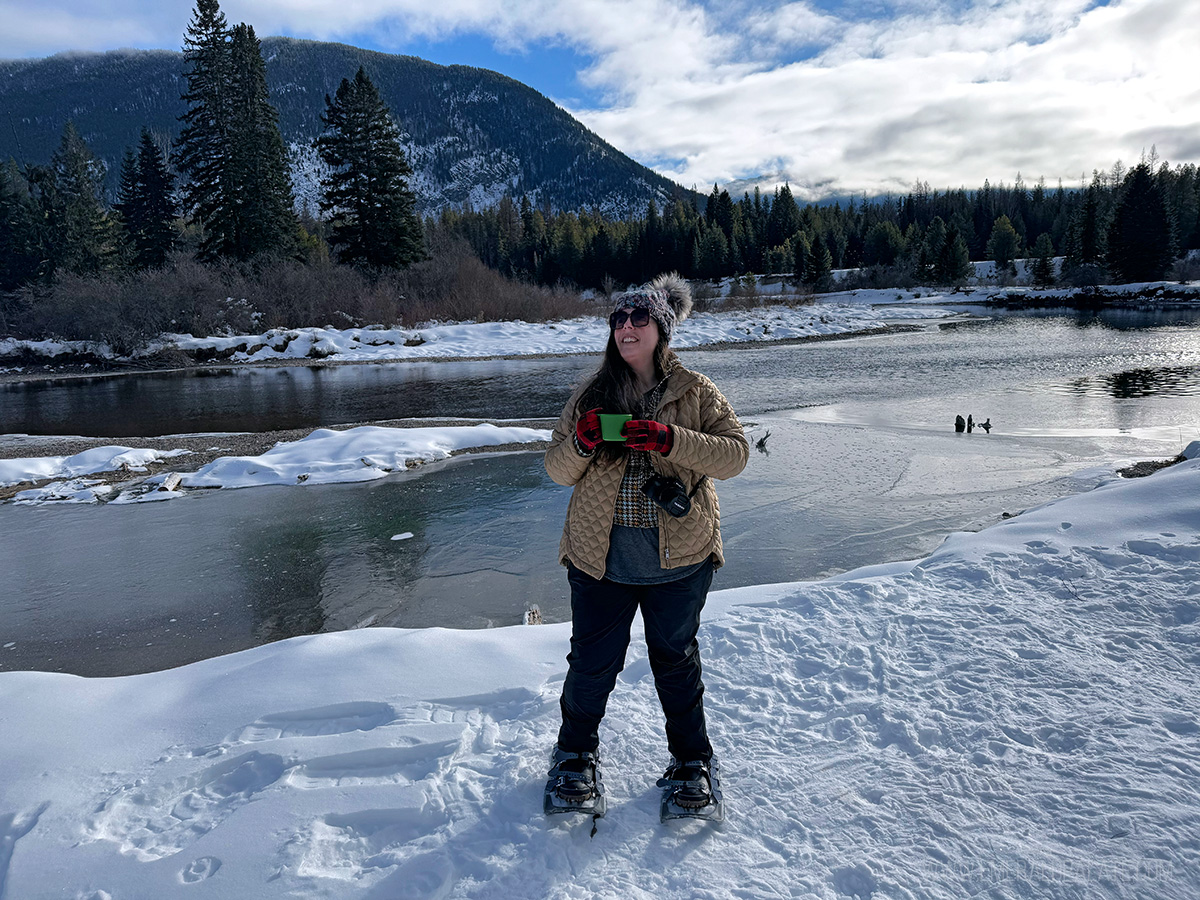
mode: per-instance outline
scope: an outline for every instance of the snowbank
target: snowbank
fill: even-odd
[[[719,828],[658,824],[655,780],[666,757],[644,643],[635,640],[603,728],[610,813],[591,839],[591,821],[546,824],[539,810],[546,755],[555,733],[569,627],[549,625],[475,631],[371,629],[295,639],[165,672],[99,680],[31,672],[0,673],[0,896],[8,898],[320,897],[593,898],[933,898],[1125,898],[1173,900],[1200,895],[1200,714],[1196,697],[1200,652],[1200,459],[1140,479],[1120,481],[1039,508],[978,534],[956,534],[926,560],[872,567],[821,582],[746,588],[713,594],[702,631],[710,728],[722,759],[729,820]]]
[[[334,358],[347,361],[591,353],[602,351],[608,332],[604,319],[590,316],[550,323],[502,322],[434,323],[414,330],[308,328],[270,331],[260,335],[196,338],[186,335],[166,335],[163,340],[191,354],[216,355],[234,362],[256,362],[285,359]],[[833,303],[799,307],[773,306],[696,314],[680,325],[672,340],[677,349],[715,343],[770,340],[840,334],[874,329],[885,325],[885,317],[863,303]],[[934,308],[888,309],[887,319],[940,319],[951,314]]]
[[[551,433],[547,430],[481,424],[474,426],[406,429],[364,426],[338,431],[319,429],[300,441],[282,443],[258,457],[224,457],[182,478],[184,487],[248,487],[275,484],[326,484],[375,480],[416,463],[447,459],[453,450],[550,440]]]
[[[481,424],[473,426],[398,428],[364,426],[343,430],[318,429],[299,441],[281,442],[262,455],[251,457],[222,457],[181,478],[184,488],[231,488],[270,485],[325,484],[375,480],[419,463],[446,459],[456,450],[503,446],[550,440],[549,430]],[[0,485],[58,477],[69,479],[15,494],[14,502],[28,504],[55,502],[95,502],[109,498],[115,487],[90,480],[85,476],[120,470],[135,472],[150,462],[186,454],[186,450],[161,451],[102,446],[73,456],[0,460]],[[164,484],[164,472],[118,495],[115,502],[184,496],[178,489],[146,495],[140,488]]]
[[[131,471],[143,470],[150,463],[187,454],[191,451],[181,449],[166,451],[147,449],[137,449],[120,446],[106,446],[91,449],[72,456],[61,456],[34,458],[0,459],[0,486],[10,485],[50,478],[73,478],[84,475],[125,469]]]

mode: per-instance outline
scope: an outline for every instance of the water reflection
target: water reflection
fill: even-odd
[[[1200,367],[1189,367],[1161,369],[1139,369],[1106,376],[1101,380],[1114,398],[1124,399],[1154,396],[1193,396],[1200,395]]]
[[[254,530],[234,546],[245,555],[241,563],[254,640],[261,643],[323,631],[327,622],[322,602],[325,564],[322,551],[326,538],[318,524],[302,520],[283,523],[263,523],[263,528]]]
[[[64,381],[0,384],[0,432],[128,437],[200,432],[268,431],[407,417],[538,418],[557,414],[575,382],[598,364],[595,356],[515,361],[497,360],[438,363],[414,362],[314,367],[240,368],[115,376]]]
[[[567,495],[546,477],[538,452],[452,460],[374,483],[213,491],[172,502],[139,506],[55,508],[0,507],[0,566],[8,588],[0,599],[0,669],[36,669],[102,676],[161,669],[294,636],[370,625],[483,627],[518,623],[527,604],[536,603],[548,612],[562,605],[562,592],[555,554]]]

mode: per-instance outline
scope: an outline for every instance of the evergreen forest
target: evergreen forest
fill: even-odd
[[[1042,180],[1030,187],[1018,177],[1014,184],[937,192],[924,182],[902,197],[866,198],[846,203],[799,205],[786,184],[767,195],[758,190],[736,200],[715,184],[704,205],[674,201],[661,211],[652,200],[644,216],[614,221],[588,211],[551,212],[507,198],[490,210],[446,210],[427,228],[466,239],[482,261],[510,276],[550,285],[563,281],[590,288],[639,283],[662,271],[675,270],[694,280],[753,275],[780,275],[816,291],[831,288],[833,270],[856,270],[854,282],[865,286],[961,285],[973,274],[972,262],[994,261],[999,284],[1016,279],[1016,259],[1029,259],[1030,282],[1043,287],[1058,283],[1074,286],[1151,281],[1170,277],[1186,252],[1200,247],[1200,173],[1194,165],[1170,166],[1147,158],[1129,170],[1119,163],[1106,172],[1095,172],[1086,190],[1049,189]]]

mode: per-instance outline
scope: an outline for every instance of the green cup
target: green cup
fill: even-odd
[[[626,422],[632,419],[632,414],[609,414],[601,413],[599,416],[603,441],[609,442],[624,442],[624,438],[621,433]]]

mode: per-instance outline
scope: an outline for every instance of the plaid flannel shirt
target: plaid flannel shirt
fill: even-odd
[[[629,450],[629,458],[623,479],[616,500],[613,523],[620,526],[642,528],[658,528],[657,508],[653,502],[640,488],[655,474],[649,451]],[[643,396],[640,418],[653,419],[665,391],[666,377],[657,386]]]

